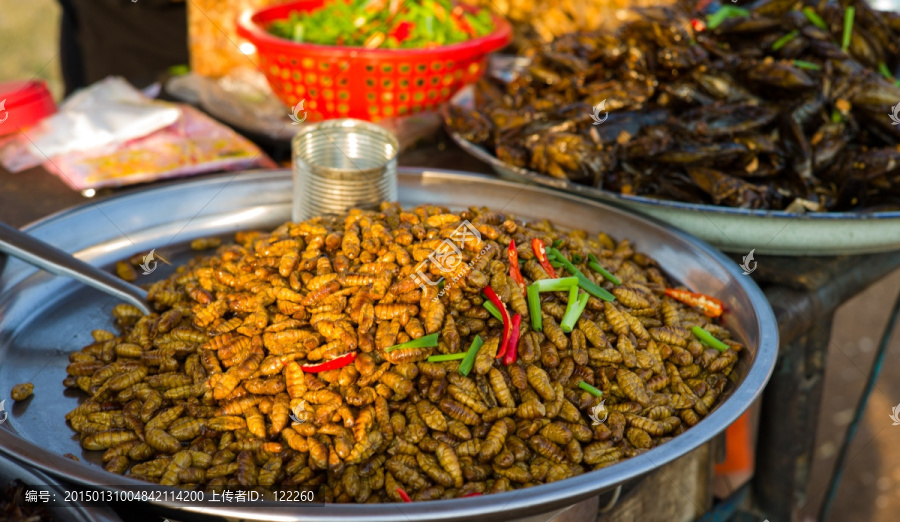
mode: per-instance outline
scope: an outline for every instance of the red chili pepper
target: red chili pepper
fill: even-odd
[[[403,500],[403,501],[408,503],[412,501],[408,494],[407,493],[403,488],[399,487],[395,490],[400,496]]]
[[[467,494],[462,497],[463,498],[478,496],[481,496],[482,494],[482,493],[475,491],[477,492],[472,492]]]
[[[523,291],[525,290],[525,281],[520,270],[516,246],[514,240],[511,239],[508,249],[508,258],[510,265],[510,276]]]
[[[407,21],[403,21],[398,24],[389,32],[389,36],[395,37],[399,41],[401,42],[409,38],[411,32],[415,25],[413,22]]]
[[[522,317],[521,314],[516,313],[512,318],[511,333],[508,342],[508,347],[502,361],[504,365],[509,365],[514,363],[517,358],[517,348]]]
[[[306,373],[314,373],[326,371],[343,368],[353,362],[357,356],[357,352],[354,351],[319,364],[301,366],[301,369]]]
[[[541,265],[552,279],[556,279],[558,277],[554,269],[547,258],[545,245],[542,240],[538,238],[534,238],[532,241],[532,248]]]
[[[721,300],[715,298],[704,294],[678,289],[666,288],[665,293],[667,296],[694,307],[700,308],[707,317],[720,317],[724,310],[724,306]]]
[[[695,32],[701,32],[705,31],[706,27],[706,24],[702,21],[696,18],[691,20],[691,26]]]
[[[505,306],[491,287],[488,286],[483,289],[485,295],[497,308],[501,314],[503,325],[503,334],[498,352],[495,358],[500,358],[505,355],[510,334],[511,322],[508,312]]]

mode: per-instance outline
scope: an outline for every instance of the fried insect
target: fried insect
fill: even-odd
[[[221,246],[214,255],[196,259],[150,289],[154,313],[146,317],[128,304],[113,309],[120,332],[94,331],[92,343],[69,357],[65,385],[91,395],[66,417],[86,448],[103,450],[104,469],[154,482],[202,488],[242,485],[263,488],[315,488],[317,498],[335,502],[374,502],[395,499],[400,486],[414,499],[455,498],[470,492],[498,492],[562,479],[639,454],[696,424],[720,399],[743,349],[727,332],[678,302],[656,296],[670,285],[649,259],[608,237],[555,231],[549,223],[520,224],[511,217],[471,209],[458,214],[434,206],[407,213],[388,203],[377,212],[361,211],[283,226],[270,233],[241,233],[237,245]],[[591,275],[586,253],[593,252],[624,282],[611,305],[592,297],[571,333],[561,331],[568,296],[558,291],[541,293],[543,331],[532,331],[527,303],[500,252],[510,242],[528,246],[534,238],[560,241],[560,253]],[[504,328],[483,306],[485,286],[490,284],[510,313],[523,314],[515,362],[498,359]],[[463,264],[446,272],[446,291],[414,279],[416,264],[457,237]],[[608,420],[595,426],[589,416],[596,398],[577,387],[581,380],[601,390],[607,399]],[[729,351],[707,350],[688,332],[696,324],[727,342]],[[526,246],[519,252],[527,282],[548,277]],[[483,341],[469,373],[452,354],[465,354],[477,334]],[[387,348],[436,333],[438,346]]]
[[[21,384],[17,384],[12,388],[11,393],[11,398],[16,401],[24,401],[32,395],[35,386],[31,383],[23,383]]]

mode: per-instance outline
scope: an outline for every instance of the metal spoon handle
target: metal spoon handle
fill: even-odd
[[[25,262],[57,275],[72,278],[92,287],[136,306],[147,314],[151,313],[147,300],[147,292],[83,261],[51,245],[5,224],[0,222],[0,250]]]

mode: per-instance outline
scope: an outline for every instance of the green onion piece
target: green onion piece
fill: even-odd
[[[574,277],[570,277],[551,279],[546,279],[535,281],[532,286],[536,287],[538,292],[567,291],[579,284],[579,278],[572,276]]]
[[[438,284],[438,286],[439,290],[443,290],[445,286],[445,280],[441,279]]]
[[[821,66],[817,64],[810,62],[802,60],[798,60],[794,59],[792,63],[796,66],[802,69],[817,70],[821,70]]]
[[[459,360],[463,359],[467,356],[467,352],[462,352],[458,353],[446,354],[433,355],[428,357],[427,360],[429,362],[443,362],[448,361]]]
[[[555,268],[562,268],[563,266],[562,264],[555,261],[550,261],[551,266],[552,266]]]
[[[747,10],[739,7],[724,5],[719,10],[712,14],[707,16],[707,24],[708,29],[713,30],[723,23],[727,18],[742,17],[748,17],[751,13]]]
[[[542,321],[540,301],[539,290],[533,283],[526,288],[526,294],[529,313],[531,319],[532,329],[536,331],[542,331]]]
[[[809,21],[819,28],[823,30],[827,30],[827,26],[823,19],[816,13],[812,7],[807,6],[802,9],[802,12],[806,17]]]
[[[572,255],[572,259],[571,260],[574,264],[578,264],[582,262],[583,260],[582,256],[576,253]]]
[[[591,295],[583,293],[576,299],[576,303],[570,308],[568,306],[566,312],[560,324],[560,327],[563,332],[568,333],[574,329],[575,324],[582,314]]]
[[[392,346],[385,349],[385,352],[388,352],[399,349],[416,348],[434,347],[438,346],[438,340],[439,332],[435,332],[435,333],[415,339],[411,340],[407,342]]]
[[[887,66],[883,61],[878,64],[878,69],[881,74],[890,81],[894,81],[893,75]]]
[[[842,45],[842,50],[846,52],[849,48],[851,39],[855,14],[855,8],[851,6],[846,8],[845,10]]]
[[[461,375],[466,376],[470,373],[474,365],[477,353],[484,343],[480,336],[476,335],[458,370]]]
[[[564,268],[576,277],[578,281],[578,286],[590,294],[594,296],[607,301],[611,301],[615,300],[615,296],[593,282],[589,279],[556,249],[551,248],[547,254],[554,256],[556,260],[563,264]]]
[[[780,38],[773,43],[771,47],[773,51],[777,51],[783,47],[792,40],[796,38],[799,34],[799,30],[793,30]]]
[[[563,242],[561,239],[556,239],[558,240],[554,240],[551,245],[552,248],[557,248],[561,246]]]
[[[601,275],[606,279],[610,281],[616,285],[620,285],[621,281],[615,276],[600,265],[598,259],[592,254],[588,254],[589,263],[589,267]]]
[[[900,87],[900,80],[896,80],[895,79],[894,84],[896,87]]]
[[[698,326],[691,327],[692,332],[701,342],[722,352],[727,351],[729,346],[716,338],[710,333],[704,329]]]
[[[602,397],[602,391],[589,384],[582,380],[578,383],[579,388],[580,388],[596,397]]]
[[[564,318],[568,317],[569,315],[576,306],[578,302],[579,287],[576,285],[570,289],[567,301],[566,309],[564,314]],[[567,330],[563,329],[563,331],[567,333],[571,331],[571,329]]]
[[[831,121],[834,123],[841,123],[844,119],[841,113],[837,109],[833,109],[831,115]]]
[[[494,304],[490,300],[485,300],[482,306],[494,317],[498,320],[502,322],[502,316],[500,312]]]

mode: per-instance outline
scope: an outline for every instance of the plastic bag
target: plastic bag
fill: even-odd
[[[47,170],[56,174],[76,190],[122,185],[221,170],[256,167],[275,167],[274,163],[248,140],[189,106],[149,100],[121,79],[109,78],[75,94],[60,107],[60,113],[27,130],[0,149],[0,162],[13,173],[44,163]]]

